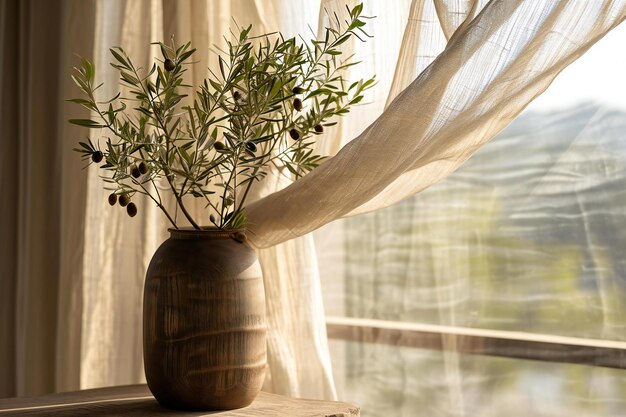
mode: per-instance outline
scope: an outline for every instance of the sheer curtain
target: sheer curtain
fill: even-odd
[[[275,392],[304,397],[334,398],[335,394],[326,339],[323,308],[313,240],[307,233],[335,219],[388,206],[425,188],[449,174],[507,124],[569,64],[626,17],[625,1],[491,1],[400,0],[365,3],[365,14],[378,14],[371,27],[376,39],[367,43],[344,44],[347,52],[353,51],[365,62],[348,75],[356,77],[376,72],[381,80],[365,105],[323,138],[323,151],[336,155],[311,174],[291,185],[281,176],[270,177],[256,192],[258,201],[249,207],[251,236],[258,249],[265,277],[268,305],[270,375],[266,388]],[[109,209],[97,174],[91,167],[82,177],[75,156],[71,165],[59,164],[64,174],[60,187],[66,203],[57,203],[61,229],[51,234],[64,244],[48,281],[45,270],[35,273],[24,268],[38,260],[28,233],[41,240],[51,232],[9,221],[2,233],[3,256],[10,261],[2,266],[2,305],[9,313],[2,315],[2,333],[19,337],[0,346],[2,364],[17,363],[4,384],[6,395],[139,382],[143,379],[141,356],[141,293],[145,269],[154,250],[165,237],[166,226],[156,209],[143,200],[139,205],[143,215],[130,220],[122,212]],[[259,32],[280,29],[289,35],[307,32],[307,25],[319,28],[325,26],[324,10],[344,10],[344,5],[358,2],[334,0],[296,2],[283,0],[195,1],[152,0],[103,1],[88,2],[57,1],[69,34],[88,34],[62,40],[65,62],[53,61],[59,77],[66,83],[70,56],[66,48],[94,58],[110,94],[116,89],[115,73],[106,66],[108,46],[120,45],[146,67],[153,53],[148,42],[175,34],[178,40],[191,40],[198,49],[199,69],[215,63],[215,57],[208,53],[207,46],[220,41],[233,15],[239,24],[252,23]],[[18,180],[22,171],[30,172],[30,147],[20,148],[20,169],[7,156],[21,145],[2,130],[2,195],[13,191],[25,196],[18,205],[3,200],[1,220],[24,218],[23,210],[35,210],[30,196],[45,196],[45,191],[26,188]],[[35,2],[3,1],[3,20],[12,14],[34,33],[40,22],[26,19],[32,15],[43,16],[43,10],[33,11]],[[373,117],[372,124],[353,140],[350,117]],[[73,145],[65,136],[76,132],[61,126],[52,136],[64,154]],[[55,366],[43,367],[42,362],[28,362],[36,353],[46,360],[54,356],[41,340],[57,343]],[[33,43],[29,38],[20,40],[36,58],[46,43]],[[64,83],[62,89],[46,100],[54,105],[72,93]],[[2,38],[2,57],[17,55],[10,38]],[[48,132],[26,132],[30,141],[48,141]],[[71,111],[64,107],[52,118],[60,127]],[[10,115],[11,101],[3,95],[1,116]],[[39,385],[34,380],[34,371],[43,369],[47,383]],[[194,84],[206,75],[201,69],[188,75]],[[32,80],[25,78],[18,83],[27,92]],[[2,87],[11,81],[3,64]],[[46,328],[50,335],[44,336],[34,322]],[[36,168],[54,172],[54,168],[35,164]],[[30,308],[39,313],[38,320],[28,313]],[[24,115],[34,111],[25,103]]]
[[[66,73],[75,60],[74,53],[89,56],[93,54],[95,10],[93,2],[77,0],[55,2],[2,0],[0,4],[0,310],[0,396],[26,395],[77,388],[80,369],[80,317],[82,301],[82,272],[80,268],[83,258],[85,198],[86,177],[81,175],[83,164],[72,151],[72,143],[68,137],[80,137],[84,132],[67,124],[68,118],[89,116],[62,100],[78,93]]]
[[[541,362],[463,353],[464,338],[440,337],[448,352],[406,346],[407,337],[391,341],[376,334],[354,331],[362,337],[344,341],[333,328],[337,316],[384,320],[380,323],[393,327],[435,325],[520,332],[539,339],[562,336],[609,340],[623,349],[626,321],[623,248],[626,242],[622,226],[625,216],[626,155],[623,136],[626,121],[623,76],[626,61],[621,54],[613,54],[626,39],[626,26],[620,25],[565,71],[516,120],[441,183],[388,208],[334,222],[315,232],[320,254],[320,273],[332,335],[330,342],[336,384],[340,398],[361,405],[363,415],[426,416],[615,416],[625,414],[626,406],[622,393],[626,384],[625,370],[575,364]],[[550,354],[551,359],[572,358],[573,351]],[[500,352],[530,351],[520,347]]]
[[[337,218],[366,212],[388,206],[420,191],[449,174],[512,120],[534,98],[543,92],[558,73],[625,18],[625,3],[620,1],[530,1],[524,2],[490,1],[470,20],[439,18],[445,22],[463,21],[452,35],[445,48],[425,70],[401,92],[382,115],[356,138],[343,147],[335,157],[298,182],[253,204],[247,212],[256,234],[255,244],[267,246],[307,233]],[[466,2],[435,2],[440,11],[451,10],[455,15],[474,8],[454,7]],[[411,5],[419,12],[426,9],[428,2],[416,1]],[[280,213],[271,208],[281,206]],[[403,85],[409,77],[397,82]],[[405,71],[397,71],[404,78]]]

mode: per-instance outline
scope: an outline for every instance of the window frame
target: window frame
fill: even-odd
[[[340,340],[444,351],[540,361],[577,364],[622,369],[626,369],[626,341],[605,340],[487,329],[448,326],[346,317],[326,316],[326,322],[328,339]]]

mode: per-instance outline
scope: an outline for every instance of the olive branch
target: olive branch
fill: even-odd
[[[286,39],[279,33],[250,37],[251,26],[240,29],[226,40],[226,47],[218,57],[219,73],[212,72],[196,90],[182,81],[195,51],[189,42],[180,46],[158,42],[162,57],[147,71],[134,65],[132,59],[119,47],[111,48],[112,66],[119,71],[121,84],[127,87],[130,98],[119,94],[104,102],[96,101],[96,92],[103,84],[95,85],[95,64],[81,57],[81,67],[75,67],[72,78],[86,97],[68,100],[91,110],[93,118],[68,120],[73,124],[103,131],[100,141],[82,140],[76,150],[90,163],[100,164],[101,176],[113,191],[108,198],[110,205],[121,204],[132,218],[138,212],[132,197],[137,193],[147,195],[162,210],[173,227],[178,228],[177,217],[166,210],[160,193],[171,192],[178,208],[193,228],[200,229],[199,223],[184,206],[183,197],[190,195],[205,200],[209,222],[221,229],[241,228],[246,224],[245,203],[253,183],[262,180],[272,167],[297,179],[319,166],[326,158],[313,152],[315,142],[326,129],[336,124],[335,117],[347,114],[352,106],[362,101],[364,92],[374,85],[375,78],[347,83],[341,72],[357,63],[352,56],[342,59],[340,46],[354,36],[362,41],[371,36],[362,29],[368,16],[363,16],[361,3],[348,11],[348,18],[343,21],[334,13],[337,29],[326,27],[324,39],[315,39],[308,42],[294,38]]]

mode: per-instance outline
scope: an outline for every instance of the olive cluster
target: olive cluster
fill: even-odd
[[[137,205],[131,201],[131,194],[127,192],[113,192],[108,197],[108,203],[112,206],[116,205],[118,202],[121,207],[126,207],[127,214],[131,217],[137,216]],[[130,173],[132,177],[136,179],[148,172],[148,164],[144,161],[133,164],[130,168]],[[105,158],[101,151],[97,150],[92,153],[91,158],[94,163],[99,163]]]
[[[121,206],[126,208],[127,213],[130,217],[134,217],[137,213],[137,206],[131,201],[131,197],[129,193],[124,193],[119,195],[119,198],[117,193],[111,193],[108,198],[108,201],[111,206],[114,206],[117,202]]]
[[[137,213],[137,208],[135,204],[130,201],[130,197],[128,193],[120,194],[119,203],[121,207],[126,207],[127,213],[130,217],[134,217]],[[136,179],[140,177],[148,172],[148,166],[145,161],[142,161],[138,164],[133,164],[130,169],[131,176]],[[114,205],[115,201],[116,194],[114,193],[109,196],[109,204]]]
[[[295,98],[292,103],[293,108],[297,111],[301,111],[303,107],[303,101],[299,98]],[[297,128],[292,128],[289,132],[290,137],[294,140],[299,140],[301,137],[301,133]],[[295,95],[303,94],[306,90],[301,87],[294,87],[292,91]],[[321,133],[325,130],[322,125],[318,123],[314,127],[315,132]]]
[[[220,141],[216,141],[213,145],[215,150],[219,152],[223,152],[227,149],[226,145],[222,142]],[[255,143],[251,141],[246,141],[245,144],[247,150],[253,153],[254,153],[258,150],[256,143]]]
[[[148,168],[147,164],[143,161],[142,161],[138,164],[133,164],[131,167],[131,176],[134,178],[138,178],[142,175],[146,174],[148,172]]]
[[[302,134],[298,128],[294,127],[288,131],[289,136],[294,140],[301,140]],[[299,98],[295,97],[292,102],[292,106],[295,111],[300,112],[303,108],[303,101]],[[223,152],[227,151],[227,147],[223,141],[216,141],[213,145],[214,149],[219,152]],[[257,144],[252,141],[246,141],[245,144],[246,149],[253,154],[257,151]],[[296,86],[292,89],[293,95],[300,95],[306,92],[304,88]],[[324,132],[324,127],[319,123],[313,127],[315,132],[320,134]],[[233,94],[233,99],[238,103],[242,98],[240,91],[235,91]]]

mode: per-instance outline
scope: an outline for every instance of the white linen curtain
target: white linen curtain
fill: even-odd
[[[626,17],[626,0],[543,0],[509,1],[396,0],[365,2],[365,14],[379,15],[371,24],[372,42],[344,44],[347,53],[353,51],[365,62],[348,75],[356,77],[377,73],[380,82],[365,104],[324,137],[323,151],[336,155],[311,174],[291,185],[281,176],[268,179],[256,192],[258,200],[249,207],[250,237],[259,250],[265,279],[268,304],[270,377],[265,388],[275,392],[304,397],[335,398],[325,331],[324,316],[314,246],[309,232],[335,219],[388,206],[425,188],[449,174],[506,125],[568,65]],[[140,201],[141,215],[129,220],[123,211],[106,207],[106,193],[94,169],[88,169],[88,183],[81,186],[78,178],[63,177],[65,190],[88,190],[85,215],[82,260],[62,256],[59,271],[75,270],[82,263],[82,274],[63,273],[61,289],[72,288],[70,302],[59,306],[64,325],[54,323],[58,350],[68,352],[49,372],[61,374],[73,357],[74,373],[53,385],[56,390],[140,382],[143,378],[141,358],[141,295],[144,274],[150,257],[165,235],[166,224],[149,201]],[[114,71],[106,68],[108,46],[119,45],[146,67],[155,50],[148,47],[150,41],[168,38],[172,32],[180,42],[190,39],[198,49],[199,69],[216,63],[206,48],[227,32],[232,15],[240,25],[252,23],[258,33],[278,29],[289,35],[307,32],[307,26],[324,27],[324,10],[341,10],[353,0],[295,1],[288,0],[186,1],[161,0],[111,1],[95,1],[94,57],[101,81],[106,81],[107,96],[117,89]],[[378,117],[387,102],[387,110],[354,140],[349,137],[350,117]],[[17,378],[26,379],[19,394],[37,393],[45,388],[28,386],[32,372]],[[69,20],[68,30],[89,30],[85,21]],[[207,74],[194,69],[189,81],[196,84]],[[73,2],[61,1],[65,11],[77,6]],[[67,120],[68,111],[61,111],[58,119]],[[36,259],[23,254],[23,263]],[[17,302],[29,303],[26,293]],[[10,300],[12,289],[1,298]],[[71,354],[79,349],[80,360]],[[57,290],[64,300],[69,294]]]
[[[336,156],[298,182],[251,205],[247,213],[256,235],[254,242],[263,247],[305,234],[337,218],[366,212],[388,206],[418,192],[441,179],[454,170],[482,145],[512,121],[527,104],[546,89],[557,74],[624,19],[626,11],[624,1],[489,1],[471,21],[458,18],[468,10],[472,16],[475,8],[463,6],[466,2],[434,1],[439,12],[452,11],[454,18],[442,17],[444,32],[451,33],[449,26],[455,22],[463,22],[453,33],[444,50],[389,106],[385,112],[360,135],[343,147]],[[414,16],[426,8],[427,1],[413,1]],[[411,77],[404,71],[398,71],[402,79],[396,82],[402,87]],[[272,207],[283,207],[279,213]]]

